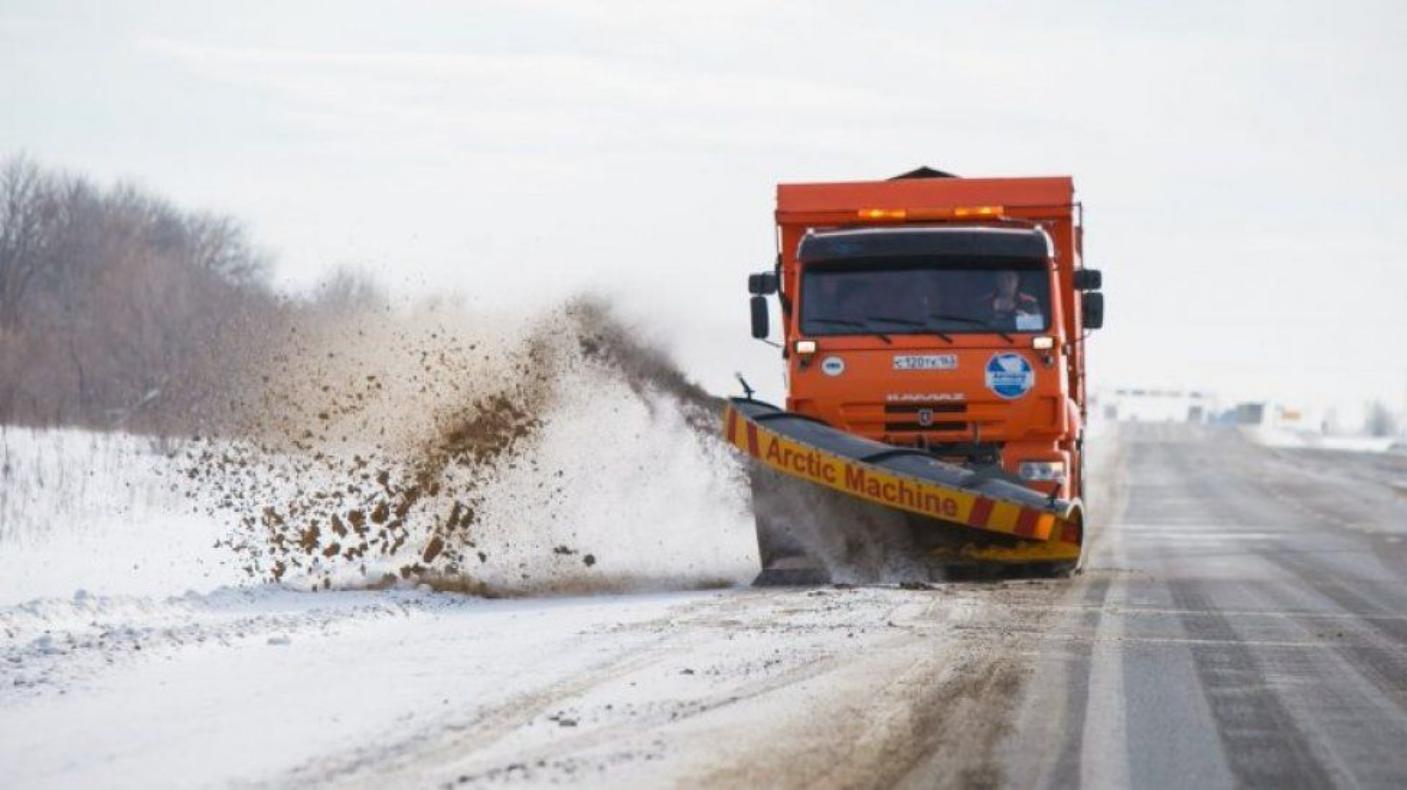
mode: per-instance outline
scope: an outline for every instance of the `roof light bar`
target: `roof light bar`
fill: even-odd
[[[1003,207],[998,205],[987,205],[985,206],[959,207],[953,209],[953,216],[958,218],[977,217],[998,217],[1003,215]]]
[[[928,209],[863,208],[857,211],[857,215],[860,219],[873,220],[933,220],[998,218],[1004,216],[1004,207],[999,205],[983,205],[979,206],[963,206],[950,208]]]
[[[892,209],[870,208],[868,209],[860,209],[856,214],[862,219],[893,219],[902,220],[907,218],[907,211],[903,209]]]

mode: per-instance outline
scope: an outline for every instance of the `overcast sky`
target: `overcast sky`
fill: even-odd
[[[1086,209],[1087,264],[1106,270],[1109,327],[1091,341],[1095,383],[1209,387],[1227,398],[1272,397],[1309,406],[1407,399],[1407,66],[1407,2],[962,3],[592,2],[71,3],[0,1],[0,155],[25,150],[42,163],[99,178],[134,180],[184,205],[238,215],[280,259],[280,283],[298,289],[337,263],[366,265],[403,293],[461,290],[479,307],[546,304],[583,288],[613,293],[698,379],[724,390],[740,368],[775,394],[779,365],[771,351],[747,339],[744,275],[768,265],[774,250],[770,213],[775,182],[879,178],[925,164],[973,176],[1072,174]]]

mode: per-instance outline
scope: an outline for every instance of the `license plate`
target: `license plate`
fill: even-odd
[[[957,357],[952,354],[937,354],[935,355],[896,355],[893,359],[893,369],[898,370],[951,370],[957,368]]]

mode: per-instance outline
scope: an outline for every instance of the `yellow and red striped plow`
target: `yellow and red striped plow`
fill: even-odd
[[[901,473],[859,460],[849,458],[797,440],[772,430],[730,405],[725,412],[725,431],[728,442],[772,469],[878,504],[937,519],[1035,541],[1057,540],[1076,544],[1080,542],[1079,527],[1051,511],[997,498]]]

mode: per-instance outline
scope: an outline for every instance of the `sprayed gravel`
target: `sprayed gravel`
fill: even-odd
[[[525,480],[533,509],[570,521],[576,505],[566,479],[613,472],[554,462],[542,446],[551,421],[571,420],[582,391],[615,388],[665,429],[682,422],[683,439],[715,466],[719,486],[735,489],[720,505],[745,501],[738,469],[716,434],[720,402],[689,382],[658,352],[641,345],[597,303],[581,300],[511,336],[490,337],[463,326],[456,330],[442,322],[377,331],[296,333],[247,398],[245,429],[238,437],[196,438],[180,455],[191,501],[231,526],[221,545],[236,555],[250,580],[289,583],[315,589],[421,583],[440,589],[499,595],[542,589],[610,589],[621,580],[597,566],[607,547],[593,545],[584,530],[543,535],[502,523],[486,524],[487,497],[501,496],[504,479]],[[631,436],[611,449],[629,462]],[[696,583],[727,583],[729,569]]]

